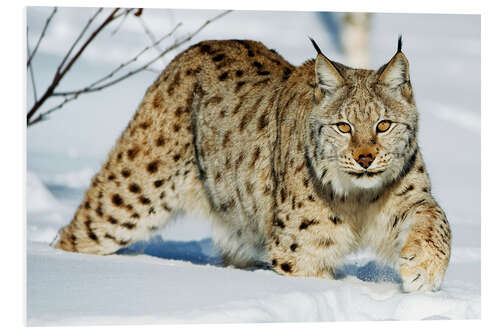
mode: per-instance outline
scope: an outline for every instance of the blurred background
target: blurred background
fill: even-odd
[[[307,37],[313,37],[328,57],[350,66],[377,68],[387,62],[396,51],[398,34],[403,34],[403,50],[410,62],[410,74],[420,115],[420,143],[433,185],[433,193],[446,212],[451,223],[455,248],[452,260],[467,259],[475,262],[474,269],[469,270],[470,278],[479,282],[480,224],[480,15],[458,15],[304,12],[234,11],[207,25],[187,43],[167,54],[144,71],[98,92],[83,94],[54,112],[45,120],[27,127],[27,210],[28,218],[27,235],[30,242],[50,243],[59,228],[69,222],[85,191],[90,179],[104,161],[108,152],[133,115],[147,88],[173,57],[193,44],[206,39],[255,39],[275,50],[295,66],[317,55]],[[223,12],[218,10],[190,10],[144,9],[139,17],[131,14],[110,24],[89,46],[59,84],[58,91],[68,91],[85,87],[133,57],[147,46],[182,23],[169,38],[146,52],[123,73],[145,64],[162,50],[192,33],[208,19]],[[52,81],[55,70],[69,48],[89,19],[96,12],[96,8],[58,8],[31,63],[35,80],[38,99]],[[209,243],[210,225],[198,217],[183,217],[184,223],[175,223],[157,236],[162,240],[195,242],[201,247]],[[50,7],[28,7],[27,11],[28,47],[34,49],[47,19],[54,9]],[[29,75],[27,81],[27,107],[29,111],[35,100],[35,93]],[[38,112],[43,112],[60,103],[63,97],[49,99]],[[93,30],[112,10],[105,9],[89,31]]]

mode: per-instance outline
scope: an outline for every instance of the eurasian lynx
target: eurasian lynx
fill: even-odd
[[[239,40],[201,42],[177,56],[148,90],[135,115],[109,155],[108,160],[93,180],[71,223],[60,231],[56,247],[70,251],[98,254],[110,254],[127,245],[143,239],[166,224],[171,216],[182,211],[201,211],[210,214],[214,220],[214,239],[220,248],[225,263],[239,267],[265,263],[281,274],[333,278],[335,266],[344,255],[360,247],[371,247],[381,259],[394,265],[400,274],[405,291],[437,289],[441,284],[450,256],[450,230],[445,215],[431,195],[430,183],[417,142],[417,113],[409,77],[409,66],[399,40],[397,52],[389,62],[377,70],[353,69],[328,59],[313,42],[318,55],[297,68],[259,42]]]

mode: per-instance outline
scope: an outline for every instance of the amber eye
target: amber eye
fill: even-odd
[[[379,133],[385,132],[390,128],[391,122],[386,120],[385,120],[378,122],[376,129]]]
[[[342,122],[337,124],[338,129],[343,133],[350,133],[351,131],[351,126],[348,124],[344,122]]]

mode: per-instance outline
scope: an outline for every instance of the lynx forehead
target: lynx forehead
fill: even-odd
[[[214,240],[220,248],[224,264],[242,268],[264,264],[280,274],[333,278],[336,266],[344,255],[360,247],[371,247],[381,259],[392,264],[400,273],[405,291],[438,289],[443,279],[450,255],[450,228],[443,212],[431,195],[430,183],[417,143],[417,112],[409,77],[409,65],[399,42],[397,52],[388,63],[377,70],[353,69],[328,59],[313,41],[318,55],[297,68],[259,42],[243,40],[203,41],[180,54],[172,61],[148,90],[136,113],[110,153],[107,161],[92,181],[83,201],[70,224],[61,230],[54,246],[62,250],[98,254],[110,254],[131,243],[146,238],[167,223],[172,216],[185,211],[206,213],[213,220]]]

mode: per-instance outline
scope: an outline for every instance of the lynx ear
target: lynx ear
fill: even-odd
[[[315,65],[316,83],[322,88],[326,90],[334,90],[338,88],[344,84],[344,78],[343,78],[339,68],[332,62],[327,59],[324,55],[318,54],[315,61]]]
[[[390,61],[379,69],[379,82],[392,88],[395,88],[409,81],[409,65],[408,61],[406,57],[401,50],[402,46],[402,40],[400,35],[398,42],[398,48],[397,52]]]
[[[343,85],[344,83],[344,79],[342,75],[342,69],[340,65],[333,62],[328,59],[321,51],[318,46],[312,38],[310,39],[313,45],[318,53],[315,62],[315,70],[316,82],[321,89],[328,90],[334,90]]]

